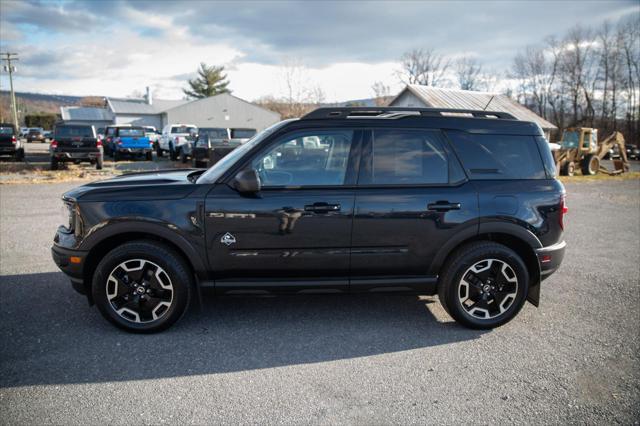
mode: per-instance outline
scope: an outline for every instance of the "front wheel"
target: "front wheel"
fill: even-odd
[[[148,241],[134,241],[117,247],[108,253],[97,266],[92,283],[92,295],[102,315],[113,324],[129,332],[144,333],[158,332],[167,328],[180,319],[185,312],[189,302],[192,280],[188,267],[183,259],[174,250],[159,243]]]
[[[466,245],[456,252],[446,265],[439,284],[438,292],[441,303],[447,311],[456,321],[465,326],[476,329],[490,329],[505,324],[515,317],[522,307],[528,294],[529,278],[528,270],[518,254],[504,245],[491,242],[477,242]]]

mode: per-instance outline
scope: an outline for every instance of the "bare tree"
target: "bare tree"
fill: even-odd
[[[382,82],[377,80],[371,87],[374,93],[374,97],[376,106],[384,106],[388,103],[390,95],[390,87]]]
[[[401,69],[397,72],[401,81],[406,84],[417,84],[429,86],[441,86],[446,81],[446,74],[450,66],[451,61],[442,55],[438,54],[434,49],[414,49],[402,55],[401,60]]]
[[[482,67],[478,60],[471,57],[466,56],[458,59],[454,64],[454,69],[459,88],[463,90],[480,90],[482,82],[482,74],[481,76]]]

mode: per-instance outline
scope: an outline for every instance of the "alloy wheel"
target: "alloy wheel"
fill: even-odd
[[[504,261],[496,259],[485,259],[477,262],[466,270],[461,279],[458,286],[458,298],[461,305],[467,314],[479,319],[492,319],[501,315],[511,307],[516,299],[518,288],[518,282],[517,277],[512,267]]]
[[[169,310],[173,301],[174,290],[171,280],[165,270],[155,263],[144,259],[133,259],[122,262],[114,268],[107,279],[106,286],[106,295],[112,309],[123,319],[136,323],[148,323],[162,318]]]

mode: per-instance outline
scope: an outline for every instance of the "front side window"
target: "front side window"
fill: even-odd
[[[313,132],[301,132],[286,136],[253,159],[252,166],[258,173],[263,186],[336,186],[344,184],[354,131],[350,130],[325,130]]]
[[[449,161],[443,146],[442,136],[437,132],[425,130],[397,129],[373,130],[371,146],[358,180],[358,185],[415,185],[425,184],[429,185],[448,184],[449,180]]]

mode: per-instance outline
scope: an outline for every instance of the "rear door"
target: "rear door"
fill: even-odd
[[[259,194],[252,196],[242,195],[226,185],[217,185],[206,199],[206,223],[209,260],[216,277],[216,288],[222,292],[271,287],[276,283],[284,289],[289,288],[328,291],[347,290],[349,268],[351,231],[355,194],[354,189],[357,148],[362,131],[349,129],[323,129],[290,132],[276,139],[255,155],[247,166],[258,171],[263,187]]]
[[[76,125],[78,126],[68,125],[56,127],[54,138],[58,144],[58,149],[65,152],[76,153],[82,153],[96,151],[97,149],[97,140],[93,126]]]
[[[355,204],[351,264],[351,287],[353,291],[387,288],[416,290],[434,284],[435,274],[430,267],[439,250],[457,234],[464,233],[475,236],[478,225],[478,202],[476,192],[471,184],[466,181],[465,175],[441,132],[437,130],[376,128],[368,132],[363,149]]]

